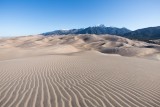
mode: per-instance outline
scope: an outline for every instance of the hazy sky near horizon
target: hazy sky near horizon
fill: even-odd
[[[24,35],[37,34],[49,31],[60,29],[64,29],[81,28],[90,26],[94,26],[99,24],[103,24],[107,26],[121,27],[125,27],[129,29],[133,30],[146,27],[155,26],[160,26],[160,0],[0,0],[0,36],[20,36]]]

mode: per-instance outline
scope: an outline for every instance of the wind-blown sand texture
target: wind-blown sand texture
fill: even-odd
[[[67,40],[67,45],[57,45],[49,46],[48,39],[43,38],[42,40],[38,42],[40,44],[28,44],[22,45],[27,37],[20,38],[17,38],[1,40],[1,44],[3,44],[0,49],[1,50],[0,73],[0,107],[160,107],[160,61],[138,58],[129,57],[125,57],[118,55],[114,55],[106,54],[98,52],[99,47],[96,46],[92,44],[92,50],[87,50],[90,44],[79,40],[82,39],[76,39],[80,42],[71,43],[71,39]],[[141,53],[145,50],[139,51],[140,46],[150,45],[146,43],[137,42],[133,44],[140,45],[137,49],[133,48],[137,51]],[[40,37],[36,36],[34,37],[29,37],[31,41],[27,41],[34,43]],[[149,55],[150,55],[156,51],[152,51]],[[76,38],[81,38],[82,36],[78,37],[73,37]],[[149,48],[141,48],[146,50]],[[47,41],[45,45],[45,40]]]

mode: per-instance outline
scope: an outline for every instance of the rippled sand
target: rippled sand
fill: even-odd
[[[62,55],[47,55],[24,58],[7,60],[0,61],[0,106],[3,107],[160,107],[160,62],[145,59],[129,58],[124,57],[116,55],[107,55],[92,51],[91,51],[74,54]]]

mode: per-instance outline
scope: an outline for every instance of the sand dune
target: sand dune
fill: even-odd
[[[135,41],[116,36],[104,35],[99,36],[93,35],[88,35],[52,36],[46,37],[38,35],[39,36],[32,36],[4,39],[0,39],[0,107],[160,107],[160,61],[158,61],[160,58],[159,53],[160,49],[158,45],[149,44],[144,42]],[[123,57],[128,56],[130,57]],[[144,58],[137,58],[142,57]]]
[[[0,90],[0,103],[1,107],[160,107],[160,75],[159,68],[160,62],[143,59],[131,58],[101,54],[97,52],[89,51],[71,55],[52,55],[32,57],[28,58],[14,59],[10,60],[0,61],[0,81],[1,85]]]
[[[49,36],[45,37],[45,36],[38,35],[36,36],[32,36],[20,37],[4,39],[0,39],[0,51],[1,49],[0,56],[0,60],[4,59],[13,58],[42,55],[55,54],[62,54],[69,53],[86,51],[93,50],[108,54],[118,54],[124,56],[139,57],[154,56],[154,54],[159,54],[160,52],[160,47],[159,45],[151,44],[143,42],[131,40],[124,38],[116,36],[106,35],[98,35],[100,36],[94,35],[79,35],[59,36]],[[158,57],[154,57],[155,60]]]

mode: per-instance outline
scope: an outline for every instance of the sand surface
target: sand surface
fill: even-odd
[[[97,41],[96,37],[91,39],[92,43],[89,41],[86,43],[80,39],[82,36],[76,38],[74,37],[77,41],[73,43],[72,39],[65,38],[66,41],[62,41],[68,43],[50,42],[46,38],[40,39],[37,46],[37,40],[41,37],[35,36],[33,38],[29,37],[29,41],[27,37],[16,38],[1,40],[0,55],[0,107],[160,107],[160,61],[156,60],[147,59],[139,58],[135,55],[140,54],[140,53],[146,57],[150,55],[153,57],[154,55],[159,58],[156,53],[158,50],[153,49],[143,48],[140,52],[139,47],[149,44],[138,42],[134,42],[127,39],[128,41],[133,42],[134,46],[136,43],[138,47],[126,46],[131,47],[129,53],[136,52],[131,54],[137,57],[126,57],[116,54],[107,54],[101,53],[99,46],[97,48]],[[116,43],[107,41],[103,47],[114,47],[118,44],[116,39]],[[54,41],[56,37],[49,37]],[[122,47],[121,53],[123,53],[122,50],[127,48]],[[49,44],[54,43],[51,47]],[[92,44],[94,40],[96,43]],[[21,45],[25,42],[25,45]],[[30,43],[26,43],[26,41],[30,42]],[[34,45],[31,43],[35,43]]]

